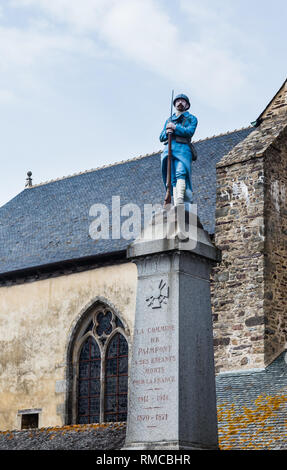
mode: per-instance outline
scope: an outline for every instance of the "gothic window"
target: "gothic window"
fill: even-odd
[[[105,387],[105,422],[114,421],[126,421],[127,401],[127,386],[128,364],[128,350],[127,343],[123,336],[118,332],[111,340],[107,349],[106,360]]]
[[[74,359],[76,363],[76,372],[74,380],[74,390],[76,394],[74,421],[80,424],[126,421],[127,415],[128,369],[128,352],[127,333],[123,324],[114,312],[106,306],[100,305],[87,318],[77,336]]]

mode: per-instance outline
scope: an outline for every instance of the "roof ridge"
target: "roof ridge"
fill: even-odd
[[[146,154],[135,157],[128,159],[115,162],[90,169],[64,176],[42,182],[25,188],[26,189],[32,189],[36,187],[48,184],[66,179],[85,174],[89,173],[103,169],[115,166],[129,162],[135,161],[147,157],[161,153],[161,149],[159,151]]]
[[[36,187],[42,186],[48,184],[77,176],[78,176],[111,167],[130,162],[135,161],[154,155],[156,155],[162,152],[162,149],[157,151],[135,157],[132,158],[111,163],[97,167],[68,175],[45,181],[40,183],[34,184],[25,188],[30,190]],[[193,142],[194,144],[199,143],[227,135],[233,134],[233,133],[252,128],[252,126],[247,126],[249,127],[244,127],[223,133],[222,133],[194,141]]]

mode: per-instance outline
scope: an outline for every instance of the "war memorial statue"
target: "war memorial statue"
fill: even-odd
[[[124,449],[183,450],[218,449],[218,443],[212,321],[210,295],[210,276],[211,268],[218,258],[218,254],[207,233],[199,224],[192,198],[191,167],[194,154],[190,141],[197,126],[197,118],[189,113],[190,103],[187,95],[178,95],[171,103],[171,117],[166,122],[159,139],[168,144],[162,155],[162,174],[167,190],[164,208],[155,213],[150,223],[145,226],[140,236],[127,247],[127,258],[136,264],[138,276],[134,330],[129,378],[130,382],[126,440]],[[171,205],[171,193],[174,198],[174,206]],[[174,105],[177,112],[172,113]],[[165,224],[167,230],[161,230]]]
[[[176,96],[172,103],[176,110],[165,123],[164,127],[160,135],[160,141],[165,143],[166,147],[162,153],[161,162],[163,180],[167,190],[167,195],[165,200],[165,204],[171,204],[171,195],[173,195],[175,206],[185,203],[192,204],[192,160],[196,160],[196,153],[191,141],[196,129],[198,122],[197,118],[188,112],[190,105],[189,99],[184,93]]]

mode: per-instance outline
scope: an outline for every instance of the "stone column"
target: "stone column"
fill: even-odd
[[[195,236],[181,241],[176,229],[171,239],[155,237],[154,242],[146,241],[144,236],[132,244],[128,250],[128,257],[138,265],[138,276],[137,299],[130,375],[127,431],[125,449],[218,449],[215,379],[213,351],[213,339],[210,294],[210,268],[217,258],[218,253],[203,230],[196,226]]]

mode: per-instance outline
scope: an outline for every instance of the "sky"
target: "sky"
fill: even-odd
[[[190,112],[198,117],[199,123],[193,141],[249,126],[259,115],[286,79],[287,9],[286,0],[163,0],[0,0],[0,153],[2,172],[0,191],[0,207],[24,189],[27,171],[32,171],[35,184],[162,150],[159,138],[164,122],[170,113],[171,91],[188,94],[191,102]]]

